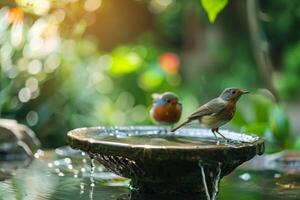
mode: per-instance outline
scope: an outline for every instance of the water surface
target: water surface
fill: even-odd
[[[160,128],[148,126],[142,127],[119,127],[101,128],[103,127],[84,129],[78,129],[68,134],[72,134],[71,138],[75,138],[80,141],[87,140],[91,143],[97,143],[124,146],[130,146],[148,148],[146,147],[159,148],[161,147],[166,148],[190,148],[188,147],[197,148],[215,148],[217,144],[219,147],[224,147],[231,146],[238,147],[243,146],[258,140],[257,136],[252,136],[244,134],[240,134],[224,130],[220,131],[230,140],[226,140],[222,138],[218,138],[217,140],[211,131],[206,129],[199,129],[187,128],[183,129],[176,133],[170,132],[169,128],[162,127]]]
[[[67,149],[61,149],[57,151],[46,152],[33,161],[27,168],[18,170],[14,176],[10,179],[0,182],[0,199],[7,200],[41,200],[94,199],[109,200],[124,199],[128,199],[129,192],[128,188],[129,180],[120,177],[108,171],[97,162],[91,182],[90,175],[90,159],[86,155]],[[289,175],[273,170],[266,170],[260,171],[248,169],[242,166],[228,176],[222,179],[220,186],[219,199],[252,200],[264,200],[268,199],[277,200],[298,200],[300,196],[300,175]],[[94,182],[95,186],[91,183]]]

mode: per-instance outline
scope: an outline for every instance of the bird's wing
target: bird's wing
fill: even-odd
[[[226,108],[226,102],[223,100],[219,98],[216,98],[212,100],[198,108],[195,112],[191,114],[188,118],[190,120],[198,119],[203,116],[207,115],[211,115],[216,114],[220,112],[224,109]]]

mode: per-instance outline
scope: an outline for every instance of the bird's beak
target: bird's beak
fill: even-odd
[[[170,102],[174,105],[177,105],[178,101],[179,100],[173,100]]]
[[[243,95],[244,94],[249,94],[250,92],[249,91],[245,91],[241,90],[241,94]]]

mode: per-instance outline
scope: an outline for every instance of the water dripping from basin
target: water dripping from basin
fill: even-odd
[[[207,200],[216,200],[219,189],[219,185],[221,178],[221,165],[223,165],[219,162],[215,163],[206,163],[201,160],[200,160],[198,165],[199,165],[201,173],[202,180],[202,184],[203,184]]]
[[[93,178],[95,170],[96,167],[94,162],[94,158],[93,157],[89,157],[91,158],[90,161],[91,159],[91,164],[90,169],[91,167],[90,172],[90,188],[91,186],[90,193],[90,200],[93,200],[93,196],[95,184],[94,177]]]

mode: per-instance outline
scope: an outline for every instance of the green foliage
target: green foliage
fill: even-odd
[[[266,36],[266,38],[271,48],[271,54],[273,63],[276,68],[277,74],[275,81],[276,86],[280,92],[280,94],[284,99],[289,101],[294,100],[300,97],[299,81],[300,71],[299,55],[300,47],[299,41],[300,35],[299,31],[295,28],[299,22],[300,18],[300,1],[270,0],[266,0],[264,1],[260,1],[260,5],[262,13],[264,13],[264,17],[262,17],[262,27]]]
[[[290,99],[293,97],[299,97],[300,90],[299,86],[300,68],[300,63],[299,59],[300,55],[300,44],[298,41],[298,43],[291,45],[293,46],[285,51],[283,58],[283,72],[279,77],[278,83],[278,87],[285,98]]]
[[[264,122],[255,122],[253,123],[248,124],[250,125],[246,125],[241,128],[241,131],[248,133],[254,133],[258,135],[259,136],[263,137],[265,133],[268,128],[268,123]]]
[[[297,139],[296,137],[293,147],[293,148],[297,150],[300,150],[300,137],[298,133]]]
[[[201,2],[204,8],[208,15],[210,23],[214,23],[217,16],[225,7],[228,3],[228,0],[201,0]]]
[[[276,106],[276,108],[275,106],[270,114],[270,126],[273,133],[276,139],[280,141],[284,141],[286,138],[290,138],[290,126],[288,118],[286,115],[286,113],[283,109],[283,108]]]
[[[284,107],[274,102],[272,97],[267,94],[270,94],[263,90],[255,92],[244,101],[241,107],[248,107],[246,109],[242,109],[242,112],[238,112],[234,118],[232,123],[242,131],[251,134],[256,134],[262,137],[267,141],[266,150],[268,152],[275,152],[285,148],[292,148],[296,145],[297,147],[297,141],[291,141],[292,135],[289,120]]]

